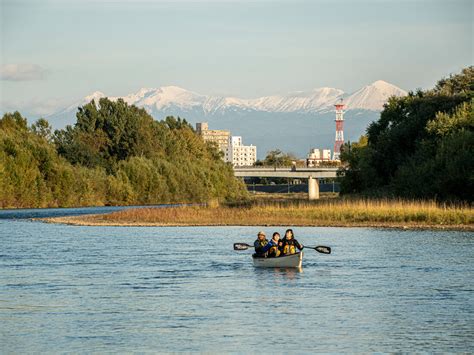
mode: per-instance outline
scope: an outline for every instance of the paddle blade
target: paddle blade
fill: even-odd
[[[234,246],[234,250],[240,251],[242,250],[246,250],[251,246],[245,243],[234,243],[233,248]]]
[[[331,252],[331,248],[326,246],[317,246],[314,248],[317,252],[325,254],[330,254]]]

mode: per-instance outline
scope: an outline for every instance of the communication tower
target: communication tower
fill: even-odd
[[[343,127],[344,119],[343,117],[345,105],[343,104],[343,100],[341,99],[340,103],[337,103],[334,105],[336,109],[336,120],[335,118],[336,126],[335,143],[334,147],[333,160],[340,160],[340,151],[341,147],[344,143]]]

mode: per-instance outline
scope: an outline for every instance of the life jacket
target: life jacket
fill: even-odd
[[[276,257],[280,256],[280,251],[278,247],[278,245],[275,245],[271,247],[268,252],[268,256],[271,257]]]
[[[289,239],[283,238],[282,243],[283,241],[283,247],[282,249],[283,255],[288,255],[297,253],[296,252],[296,248],[299,243],[294,239],[295,238]]]

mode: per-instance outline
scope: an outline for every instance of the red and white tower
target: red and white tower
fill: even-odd
[[[345,104],[344,106],[342,98],[340,102],[335,104],[336,112],[336,120],[335,118],[336,126],[335,143],[334,147],[333,160],[340,160],[340,151],[341,147],[344,143],[343,127],[344,119],[344,117],[343,119]]]

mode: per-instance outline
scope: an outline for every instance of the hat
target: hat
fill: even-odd
[[[263,231],[259,231],[261,232],[258,232],[257,236],[264,235],[262,236],[266,236],[266,235]]]

